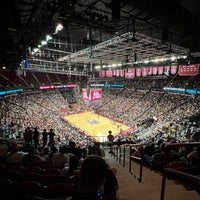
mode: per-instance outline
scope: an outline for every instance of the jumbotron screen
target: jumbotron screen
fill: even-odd
[[[102,89],[82,89],[82,97],[85,103],[91,102],[89,103],[94,103],[101,100],[102,96]]]

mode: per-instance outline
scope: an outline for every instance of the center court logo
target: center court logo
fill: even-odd
[[[98,124],[100,123],[96,120],[94,119],[91,119],[87,120],[88,123],[93,124]]]

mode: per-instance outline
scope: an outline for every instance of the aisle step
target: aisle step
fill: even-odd
[[[127,161],[125,168],[117,161],[116,161],[114,157],[109,154],[106,154],[106,159],[110,166],[117,168],[117,178],[119,183],[119,187],[118,196],[122,198],[119,200],[160,200],[161,187],[162,179],[162,172],[150,169],[144,166],[143,171],[142,182],[140,183],[138,182],[140,166],[138,163],[132,163],[132,169],[131,167],[132,175],[129,171],[129,164]],[[165,192],[165,196],[164,200],[200,200],[200,195],[195,191],[188,191],[185,187],[180,181],[171,179],[167,179],[166,182]]]

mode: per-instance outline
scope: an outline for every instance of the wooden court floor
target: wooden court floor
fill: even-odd
[[[96,114],[92,112],[82,112],[84,113],[72,114],[68,115],[63,117],[64,120],[72,125],[73,125],[83,131],[87,134],[90,135],[96,139],[97,141],[104,142],[107,140],[108,131],[111,130],[113,135],[115,136],[116,135],[123,132],[124,133],[130,129],[131,127],[124,125],[118,122],[112,121],[109,119],[100,115]]]

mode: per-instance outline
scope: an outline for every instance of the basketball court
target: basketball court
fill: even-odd
[[[107,141],[107,139],[108,131],[111,130],[114,136],[120,134],[118,133],[123,133],[125,134],[131,127],[124,125],[121,123],[113,121],[103,116],[96,114],[92,112],[85,112],[81,113],[68,115],[63,117],[64,120],[70,124],[73,125],[78,128],[82,131],[84,131],[87,135],[91,135],[93,137],[98,141],[103,142]]]

